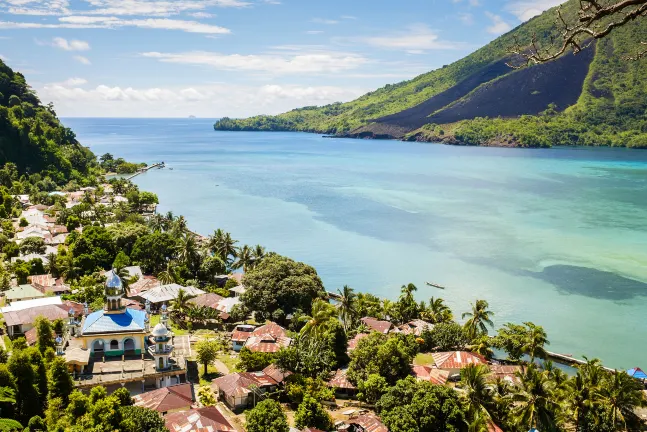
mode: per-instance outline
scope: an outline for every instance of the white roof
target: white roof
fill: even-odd
[[[233,307],[234,306],[241,303],[240,298],[236,297],[231,297],[227,298],[224,298],[219,301],[217,309],[221,311],[222,312],[230,313]]]
[[[42,211],[35,209],[30,209],[22,212],[21,217],[27,220],[29,224],[46,224],[47,222]]]
[[[140,295],[143,299],[147,299],[151,301],[151,303],[157,303],[168,302],[176,299],[180,289],[182,289],[190,296],[197,296],[205,293],[205,292],[197,288],[190,286],[186,287],[173,283],[175,284],[164,285],[153,288]]]
[[[1,313],[13,312],[30,308],[41,306],[62,304],[62,300],[60,296],[53,296],[49,297],[46,297],[29,300],[17,301],[12,302],[10,306],[0,308]]]
[[[128,273],[130,277],[135,277],[136,275],[139,279],[143,278],[143,273],[140,267],[138,266],[127,266],[129,267],[124,267],[124,270]]]

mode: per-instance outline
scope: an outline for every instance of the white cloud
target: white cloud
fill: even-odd
[[[163,88],[139,88],[101,85],[88,89],[82,88],[67,81],[63,83],[51,83],[37,89],[42,101],[54,101],[57,111],[63,116],[153,116],[157,117],[172,116],[185,116],[192,114],[204,117],[235,116],[245,116],[264,113],[274,114],[305,105],[321,105],[339,101],[347,101],[362,95],[368,89],[328,86],[276,85],[248,86],[225,84],[203,85]]]
[[[59,23],[54,24],[0,21],[0,29],[68,28],[78,29],[101,28],[135,27],[153,29],[178,30],[193,33],[216,34],[227,34],[231,31],[226,28],[214,25],[206,24],[195,21],[191,21],[162,18],[133,19],[127,20],[115,17],[73,16],[59,17]]]
[[[68,87],[79,86],[87,83],[88,82],[86,79],[75,77],[77,78],[70,78],[60,84]]]
[[[141,55],[145,57],[157,59],[162,62],[188,64],[207,66],[222,70],[234,71],[263,72],[274,75],[336,73],[354,69],[368,63],[367,59],[357,54],[328,51],[322,51],[261,54],[256,55],[224,54],[214,52],[196,51],[176,53],[146,52]]]
[[[393,49],[404,50],[411,53],[418,53],[429,50],[448,50],[461,48],[464,44],[460,43],[440,40],[437,33],[424,24],[416,24],[410,26],[406,32],[401,32],[389,35],[358,38],[354,40],[373,46],[386,49]]]
[[[506,22],[498,15],[489,12],[485,12],[486,16],[492,21],[492,25],[486,28],[487,32],[492,34],[499,35],[511,30],[511,25]]]
[[[126,15],[151,16],[167,16],[179,14],[183,12],[202,11],[209,7],[228,7],[239,8],[251,6],[250,2],[242,0],[85,0],[90,8],[84,8],[82,14],[95,15],[112,15],[119,16]],[[79,11],[69,10],[69,0],[5,0],[9,5],[7,12],[12,14],[29,15],[66,15],[79,13]]]
[[[311,20],[314,24],[315,23],[330,25],[338,24],[340,22],[337,20],[327,19],[319,18],[315,18]]]
[[[321,30],[310,30],[305,32],[307,34],[313,35],[317,34],[321,34],[325,32]]]
[[[540,14],[546,10],[564,3],[564,0],[537,0],[533,1],[523,0],[509,2],[505,7],[505,10],[513,14],[521,21],[526,21],[535,16]]]
[[[471,6],[476,7],[480,6],[480,0],[469,0],[470,7]]]
[[[342,14],[341,19],[348,20],[357,20],[358,18],[354,16],[348,15],[343,15]]]
[[[474,23],[474,19],[472,14],[470,13],[460,13],[458,16],[459,20],[464,24],[467,25],[471,25]]]
[[[87,58],[83,56],[77,55],[78,56],[74,56],[74,59],[80,63],[84,65],[90,65],[91,63],[91,61]]]
[[[3,56],[5,55],[0,54],[0,60],[6,61],[8,60],[7,57]]]
[[[194,13],[189,13],[188,15],[195,18],[210,18],[214,17],[214,15],[210,13],[206,12],[192,12]]]
[[[37,40],[37,43],[41,45],[47,45],[64,50],[69,51],[85,51],[90,50],[90,46],[88,42],[83,41],[79,40],[68,40],[64,38],[60,37],[55,37],[49,42],[42,42]]]

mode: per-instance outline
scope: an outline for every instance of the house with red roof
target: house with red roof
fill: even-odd
[[[154,410],[164,415],[172,412],[188,410],[195,407],[196,398],[193,384],[189,383],[184,383],[161,388],[134,396],[134,405]]]
[[[347,346],[347,353],[349,353],[354,350],[357,346],[360,340],[364,338],[370,334],[366,333],[357,333],[353,338],[348,341]]]
[[[241,350],[244,345],[251,335],[255,328],[254,326],[245,324],[240,324],[242,325],[237,325],[232,333],[231,339],[232,341],[232,349],[237,352]]]
[[[459,373],[461,369],[471,364],[487,364],[486,360],[483,356],[473,353],[465,351],[453,351],[449,352],[445,352],[431,353],[434,360],[435,366],[439,369],[445,370],[449,372],[450,376]]]
[[[348,379],[347,374],[348,369],[338,369],[335,373],[331,379],[325,384],[334,390],[336,396],[340,398],[349,398],[354,397],[357,393],[357,387],[351,383]]]
[[[291,339],[287,336],[287,332],[284,328],[273,322],[268,323],[249,332],[249,327],[242,326],[238,326],[232,335],[232,344],[235,351],[238,346],[243,346],[254,352],[264,352],[273,353],[277,352],[282,348],[290,345]]]
[[[219,409],[214,406],[194,409],[186,411],[170,413],[165,416],[165,426],[171,432],[232,432],[236,431]]]
[[[440,385],[444,385],[447,381],[449,377],[450,373],[448,371],[440,369],[433,367],[421,365],[412,365],[412,374],[417,380],[422,381],[428,381],[433,384]]]
[[[433,329],[434,325],[423,320],[415,319],[411,321],[400,326],[399,327],[400,332],[406,335],[413,335],[417,337],[421,336],[424,331]]]
[[[388,321],[380,320],[370,317],[365,317],[359,320],[371,330],[379,333],[386,334],[390,332],[394,327],[392,323]]]

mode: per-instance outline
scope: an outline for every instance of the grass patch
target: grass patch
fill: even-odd
[[[232,372],[237,371],[236,366],[238,362],[238,357],[235,357],[230,354],[232,353],[224,353],[220,355],[219,355],[218,359],[221,361],[226,365],[230,372]]]
[[[175,335],[180,336],[189,334],[188,330],[179,328],[173,324],[173,322],[169,319],[167,323],[167,324],[169,328]],[[158,314],[154,315],[150,315],[150,327],[153,328],[158,324],[159,324],[161,316]]]
[[[4,343],[6,347],[6,350],[9,351],[12,349],[12,342],[8,335],[4,334],[3,337]]]
[[[431,353],[421,353],[417,354],[413,361],[415,365],[427,365],[434,364],[434,360]]]

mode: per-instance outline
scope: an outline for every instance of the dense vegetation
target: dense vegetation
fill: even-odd
[[[37,96],[27,84],[22,74],[15,72],[0,59],[0,165],[11,161],[15,164],[20,174],[39,173],[43,179],[48,179],[55,184],[62,185],[73,179],[81,184],[88,183],[96,173],[98,165],[95,157],[90,150],[80,145],[71,129],[64,127],[57,118],[52,105],[43,106]]]
[[[444,101],[441,108],[434,106],[425,115],[440,114],[458,104],[468,105],[483,87],[502,80],[512,81],[517,71],[510,69],[501,77],[500,65],[502,61],[514,61],[508,57],[508,49],[515,44],[515,39],[527,44],[535,33],[540,44],[558,36],[555,24],[555,8],[525,23],[461,60],[408,81],[386,86],[349,103],[337,103],[321,107],[305,107],[276,116],[261,116],[237,120],[225,118],[214,124],[216,130],[291,130],[359,136],[377,137],[381,136],[424,141],[440,141],[453,144],[476,145],[548,146],[553,145],[600,145],[638,147],[647,147],[647,84],[644,78],[647,74],[647,63],[640,61],[631,62],[625,59],[635,53],[637,42],[647,39],[647,22],[639,20],[618,29],[595,46],[595,53],[579,97],[574,105],[564,111],[562,106],[557,110],[547,104],[532,115],[509,118],[499,118],[503,113],[493,112],[482,118],[466,117],[458,122],[446,124],[429,119],[429,124],[420,128],[402,127],[409,124],[403,112],[417,106],[446,91],[454,97]],[[572,0],[563,5],[564,16],[568,19],[573,17],[580,3]],[[467,82],[476,87],[466,94],[452,90]],[[540,94],[542,88],[527,94],[528,101]],[[488,75],[489,82],[479,85],[479,76]],[[548,111],[552,115],[535,115],[541,111]],[[533,68],[550,67],[548,63]]]

